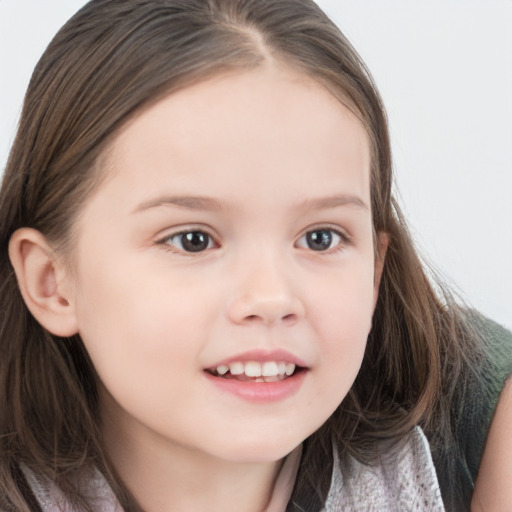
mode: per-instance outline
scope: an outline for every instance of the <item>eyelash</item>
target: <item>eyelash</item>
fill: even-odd
[[[166,250],[189,256],[197,254],[201,254],[210,249],[221,246],[216,242],[214,237],[204,230],[191,228],[182,230],[178,232],[168,235],[157,241],[157,244],[164,246]],[[316,253],[325,254],[334,254],[343,250],[348,246],[352,244],[351,238],[343,232],[330,227],[321,226],[316,228],[310,229],[303,234],[294,245],[296,247],[306,249]],[[316,250],[309,246],[307,239],[308,235],[312,235],[319,232],[328,233],[330,243],[337,238],[340,240],[333,247],[329,246],[326,250]],[[206,247],[195,250],[186,250],[183,244],[185,235],[199,236],[208,238]],[[174,239],[180,240],[181,247],[177,247],[169,243]],[[302,239],[306,239],[306,245],[301,247],[299,244]],[[192,237],[189,241],[193,243]]]

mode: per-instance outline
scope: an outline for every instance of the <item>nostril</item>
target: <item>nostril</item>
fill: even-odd
[[[291,326],[300,320],[305,314],[304,307],[301,301],[296,297],[283,294],[275,294],[271,296],[267,293],[266,295],[260,294],[247,294],[239,296],[228,305],[227,313],[231,321],[240,324],[253,325],[261,323],[267,325],[278,323],[286,324]]]
[[[277,315],[272,317],[273,318],[268,318],[268,315],[259,315],[255,314],[247,315],[244,320],[249,323],[260,322],[265,323],[279,321],[279,320],[286,323],[294,323],[298,318],[296,314],[290,313],[291,314],[286,314],[282,316]]]

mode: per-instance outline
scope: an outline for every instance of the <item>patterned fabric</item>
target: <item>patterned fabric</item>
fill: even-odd
[[[70,504],[63,495],[61,491],[50,481],[37,478],[30,470],[23,469],[24,475],[32,490],[41,508],[42,512],[77,512],[77,509]],[[78,486],[84,494],[88,498],[94,512],[124,512],[106,481],[97,470],[86,483]]]
[[[421,430],[417,427],[411,434],[406,443],[397,455],[395,464],[388,463],[375,467],[366,467],[353,460],[348,480],[344,482],[336,454],[330,490],[323,512],[379,512],[386,511],[401,512],[444,512],[436,475],[427,441]],[[43,481],[37,478],[30,471],[24,470],[25,475],[40,505],[43,512],[76,512],[52,483]],[[86,486],[82,486],[85,495],[89,497],[94,510],[98,512],[123,512],[121,508],[105,480],[97,473],[92,475]],[[293,452],[286,462],[277,482],[268,512],[284,511],[293,486],[288,482],[290,476],[295,474],[300,458],[300,448]],[[285,481],[285,487],[279,483]]]
[[[441,512],[445,510],[442,501],[439,486],[428,443],[421,429],[417,427],[392,462],[384,463],[374,467],[365,466],[354,460],[351,461],[349,473],[345,482],[340,469],[339,460],[335,457],[333,474],[330,491],[323,512],[380,512],[385,511],[402,512]]]

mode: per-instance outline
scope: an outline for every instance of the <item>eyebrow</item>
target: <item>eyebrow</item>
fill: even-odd
[[[366,210],[370,209],[366,202],[358,196],[344,194],[307,200],[300,205],[308,209],[317,210],[335,208],[341,206],[355,206]]]
[[[144,202],[143,202],[136,207],[133,213],[147,210],[153,208],[163,206],[174,206],[186,209],[195,210],[207,210],[218,211],[223,209],[221,204],[216,200],[210,197],[194,196],[161,196]]]
[[[172,206],[192,210],[220,211],[224,209],[221,203],[213,198],[201,196],[161,196],[143,202],[136,207],[133,213],[135,213],[162,206]],[[313,199],[309,199],[303,202],[300,206],[307,209],[316,210],[328,209],[343,206],[350,205],[367,210],[369,210],[369,206],[359,197],[354,195],[344,195],[346,194]]]

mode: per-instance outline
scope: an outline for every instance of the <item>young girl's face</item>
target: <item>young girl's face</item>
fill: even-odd
[[[377,293],[380,263],[376,268],[370,208],[369,145],[364,128],[351,112],[314,80],[282,66],[268,64],[257,69],[219,76],[169,95],[128,123],[109,148],[105,166],[107,178],[87,202],[77,223],[77,242],[72,256],[73,304],[80,333],[102,383],[102,409],[105,422],[128,447],[166,447],[233,461],[267,461],[280,459],[324,423],[346,395],[360,367]]]

